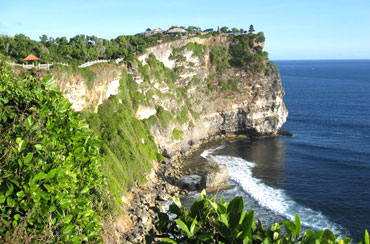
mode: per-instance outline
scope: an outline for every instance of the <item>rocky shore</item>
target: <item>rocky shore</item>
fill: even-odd
[[[162,210],[162,204],[164,203],[173,196],[177,196],[181,193],[186,193],[176,186],[181,172],[180,167],[181,164],[179,160],[170,161],[168,158],[163,161],[156,164],[148,177],[148,182],[142,185],[138,185],[128,193],[126,195],[124,199],[124,215],[119,215],[116,223],[115,230],[120,237],[121,241],[120,243],[145,243],[145,235],[149,230],[153,228],[157,214]]]
[[[201,142],[192,146],[188,151],[174,155],[171,159],[165,158],[161,163],[155,163],[151,172],[148,176],[148,182],[144,184],[136,186],[127,193],[123,200],[124,204],[123,215],[118,215],[113,227],[115,234],[117,238],[116,243],[124,243],[128,244],[135,243],[145,243],[145,234],[154,227],[158,213],[162,211],[162,206],[173,196],[177,197],[181,194],[185,194],[190,190],[200,190],[206,188],[210,192],[225,189],[229,187],[227,184],[228,178],[228,173],[224,166],[215,164],[210,161],[208,166],[201,171],[183,170],[183,158],[189,155],[203,145],[212,142],[219,143],[223,141],[245,139],[246,135],[235,135],[230,134],[226,135],[216,135],[201,141]],[[188,179],[186,184],[183,179]],[[115,243],[111,239],[109,243]]]

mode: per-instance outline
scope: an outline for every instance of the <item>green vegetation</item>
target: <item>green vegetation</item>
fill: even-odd
[[[179,78],[175,71],[172,70],[166,67],[163,63],[156,59],[155,55],[151,54],[150,54],[147,59],[147,64],[143,66],[148,70],[147,73],[144,73],[139,70],[139,71],[142,76],[146,76],[154,78],[159,82],[160,82],[164,81],[170,88],[174,88],[175,81]],[[140,66],[142,64],[139,64],[139,68]]]
[[[271,73],[266,65],[268,58],[268,53],[263,51],[262,46],[261,48],[260,43],[263,43],[265,39],[263,33],[261,32],[257,34],[252,34],[252,33],[240,35],[235,36],[235,35],[230,36],[231,43],[229,49],[229,53],[231,57],[229,62],[231,66],[236,67],[245,67],[246,71],[252,73],[259,73],[263,72],[267,73]]]
[[[222,92],[223,90],[223,92],[230,91],[237,91],[238,86],[238,82],[237,80],[233,80],[231,79],[226,82],[222,80],[219,81],[218,85]]]
[[[190,42],[184,47],[187,49],[192,51],[193,52],[192,56],[195,57],[199,58],[197,59],[202,59],[202,58],[207,51],[207,47],[201,44],[199,44],[194,42]]]
[[[101,159],[99,153],[100,144],[88,128],[88,126],[72,108],[70,103],[64,98],[50,77],[46,77],[40,82],[31,77],[16,77],[5,64],[0,63],[0,188],[0,240],[15,243],[64,243],[99,242],[98,233],[101,227],[101,218],[104,214],[109,197],[104,189],[105,181],[100,169],[101,165]]]
[[[53,65],[52,70],[53,71],[62,72],[66,74],[69,78],[72,74],[79,74],[86,78],[87,80],[87,85],[88,89],[92,89],[96,78],[96,73],[90,70],[91,67],[87,68],[79,68],[76,66],[70,66],[60,65],[56,64],[58,65]]]
[[[185,49],[189,50],[193,52],[192,56],[195,57],[199,58],[197,59],[202,59],[202,58],[207,51],[207,47],[201,44],[200,44],[193,42],[189,42],[188,44],[182,47],[177,48],[173,47],[172,50],[172,52],[169,58],[170,60],[174,60],[177,62],[184,62],[186,61],[186,57],[183,55],[185,50]]]
[[[156,115],[161,125],[164,129],[168,128],[169,122],[172,120],[174,120],[173,116],[170,112],[166,110],[162,107],[161,106],[157,106],[156,109],[157,113]]]
[[[181,138],[184,133],[183,131],[179,130],[176,128],[174,128],[173,131],[173,139],[177,140],[181,139]]]
[[[189,210],[185,211],[181,204],[179,199],[174,199],[174,203],[170,205],[168,213],[161,213],[158,215],[159,219],[155,226],[157,230],[152,230],[146,236],[146,241],[148,244],[155,243],[187,243],[195,244],[206,243],[265,244],[273,243],[280,244],[289,244],[298,243],[307,244],[316,243],[339,244],[349,244],[352,240],[347,237],[337,240],[338,236],[329,230],[321,230],[317,231],[307,230],[302,234],[301,222],[298,215],[295,215],[294,222],[286,220],[279,223],[275,223],[269,228],[265,229],[259,220],[254,219],[254,211],[245,211],[242,197],[236,197],[230,202],[226,202],[221,198],[219,202],[214,201],[215,196],[209,200],[203,190],[201,198],[194,202]],[[364,240],[358,244],[369,244],[369,236],[366,230]],[[170,214],[176,216],[175,219],[169,217]]]
[[[32,53],[39,57],[42,63],[55,63],[60,62],[75,65],[94,60],[101,59],[110,59],[123,58],[127,61],[132,60],[135,54],[143,53],[147,47],[157,45],[159,40],[166,41],[170,41],[179,38],[177,37],[163,36],[163,34],[158,34],[151,36],[127,36],[121,35],[114,39],[109,40],[87,35],[78,35],[69,39],[62,37],[53,38],[42,35],[39,42],[32,40],[23,34],[18,34],[13,37],[7,36],[0,36],[0,53],[4,56],[12,60],[20,63],[24,62],[23,60],[28,54]]]
[[[149,130],[149,124],[137,119],[134,115],[134,107],[138,102],[134,88],[134,81],[132,75],[128,74],[126,70],[123,70],[120,82],[120,93],[106,100],[100,105],[97,113],[89,113],[85,115],[91,127],[102,142],[101,154],[104,160],[104,163],[102,168],[104,173],[107,177],[109,190],[115,197],[116,203],[121,204],[121,197],[125,191],[133,186],[135,182],[146,182],[145,175],[151,169],[152,161],[156,161],[161,158]]]
[[[188,120],[188,109],[185,105],[178,114],[176,118],[178,123],[181,125],[187,122]]]
[[[211,64],[215,66],[216,70],[217,73],[221,73],[227,69],[230,68],[229,60],[230,58],[226,47],[222,46],[211,46],[210,49],[210,54]]]

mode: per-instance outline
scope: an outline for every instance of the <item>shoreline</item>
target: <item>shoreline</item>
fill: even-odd
[[[229,133],[224,135],[217,134],[200,141],[190,147],[188,151],[184,152],[178,152],[170,158],[165,157],[163,161],[153,163],[153,167],[151,171],[147,176],[148,182],[142,185],[136,184],[136,186],[124,196],[123,215],[117,215],[111,230],[120,241],[114,243],[141,243],[145,242],[145,234],[154,227],[155,221],[159,212],[161,212],[163,203],[167,202],[172,196],[186,195],[189,191],[180,187],[180,177],[186,174],[184,170],[184,160],[202,147],[212,144],[219,144],[223,142],[228,142],[238,140],[274,137],[279,135],[263,136],[255,137],[255,136],[237,133]],[[216,191],[222,189],[227,189],[227,186],[212,188]]]

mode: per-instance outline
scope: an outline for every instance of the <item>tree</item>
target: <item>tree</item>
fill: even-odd
[[[45,45],[48,39],[47,35],[44,34],[38,38],[40,38],[40,43],[43,45]]]
[[[234,27],[233,29],[232,27],[232,33],[238,33],[240,31],[238,29]]]
[[[223,33],[227,33],[228,31],[228,27],[225,26],[223,27],[219,30]]]
[[[251,25],[249,27],[249,33],[253,33],[255,30],[254,31],[254,27],[255,26]]]

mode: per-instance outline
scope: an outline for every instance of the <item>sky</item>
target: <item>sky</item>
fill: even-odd
[[[69,38],[79,34],[93,35],[108,39],[114,38],[120,35],[128,35],[142,32],[147,28],[157,28],[168,29],[171,25],[186,26],[197,26],[205,29],[225,26],[248,29],[249,25],[253,24],[256,31],[264,32],[266,39],[265,50],[269,52],[271,60],[293,59],[370,59],[370,0],[230,0],[226,1],[214,0],[189,0],[185,1],[169,0],[69,0],[0,0],[0,34],[12,36],[22,33],[35,40],[44,34],[53,37],[65,36]]]

